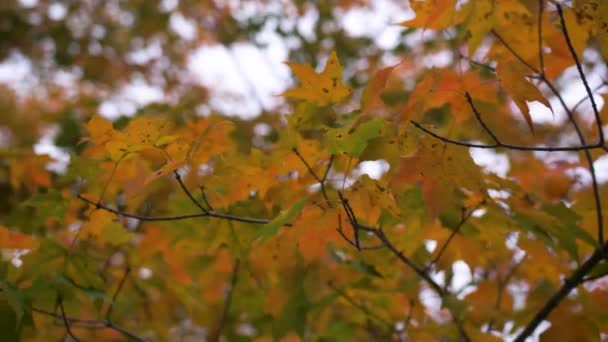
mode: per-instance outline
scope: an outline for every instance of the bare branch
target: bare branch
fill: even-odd
[[[584,277],[603,259],[608,250],[608,243],[605,243],[593,253],[591,257],[572,273],[564,282],[564,283],[556,293],[552,295],[542,308],[538,311],[534,317],[517,337],[514,342],[524,342],[536,329],[541,322],[545,320],[548,316],[561,302],[570,292],[573,289],[583,282],[584,282]]]
[[[587,93],[592,106],[593,111],[598,130],[599,140],[598,144],[603,145],[605,141],[602,122],[596,103],[584,72],[580,61],[572,44],[565,21],[562,8],[560,4],[556,3],[557,8],[563,33],[570,52],[574,60],[580,77]]]
[[[62,315],[58,314],[38,308],[32,306],[32,312],[35,312],[41,314],[59,319],[66,320],[71,324],[75,324],[81,325],[85,328],[93,329],[100,328],[105,328],[114,330],[119,332],[132,340],[139,342],[145,342],[145,339],[126,329],[113,323],[106,320],[101,320],[87,319],[72,317],[66,315]]]
[[[204,217],[210,217],[246,223],[259,224],[266,224],[272,221],[268,219],[245,217],[221,213],[213,211],[208,211],[207,213],[191,214],[171,216],[147,216],[139,215],[123,212],[90,200],[79,194],[76,196],[83,201],[99,208],[123,217],[134,218],[143,221],[174,221],[181,220]],[[286,222],[285,226],[290,226],[292,225]]]
[[[62,317],[67,334],[75,341],[79,342],[80,340],[79,338],[75,336],[71,330],[70,324],[69,321],[66,316],[65,311],[63,304],[63,299],[61,295],[58,295],[57,302],[61,312],[61,317]]]
[[[437,263],[443,254],[447,249],[450,243],[453,239],[460,231],[462,227],[472,215],[474,211],[478,209],[483,203],[483,202],[466,212],[466,208],[463,208],[462,214],[460,220],[456,226],[452,231],[447,239],[439,250],[437,254],[427,266],[426,269],[428,270]]]
[[[119,294],[122,289],[127,278],[131,270],[129,266],[127,266],[117,288],[112,297],[112,298],[105,315],[106,318],[109,322],[111,319],[111,315],[113,308],[115,302]]]
[[[292,150],[296,155],[302,162],[306,167],[315,180],[319,182],[322,194],[325,200],[331,209],[332,205],[327,194],[325,186],[325,182],[330,169],[332,165],[334,156],[331,155],[329,162],[323,177],[319,177],[312,167],[305,159],[301,154],[296,148],[292,148]]]
[[[180,175],[177,170],[174,170],[174,175],[180,186],[184,192],[190,199],[203,213],[208,214],[209,210],[201,205],[194,197],[187,188],[183,182]]]
[[[544,11],[544,0],[538,0],[539,7],[538,12],[538,28],[537,32],[538,44],[539,64],[540,68],[540,75],[544,75],[545,66],[544,65],[544,57],[542,47],[542,19]]]
[[[238,280],[238,272],[240,263],[240,259],[236,259],[234,264],[232,273],[231,278],[230,285],[225,296],[224,303],[218,323],[217,327],[215,331],[210,338],[211,341],[218,341],[226,321],[232,300],[234,289]]]

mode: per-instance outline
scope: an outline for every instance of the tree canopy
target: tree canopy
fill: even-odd
[[[265,341],[348,341],[352,340],[445,341],[524,340],[530,336],[549,341],[601,341],[608,333],[608,213],[608,149],[605,126],[608,119],[608,1],[493,0],[366,1],[273,2],[100,0],[56,2],[4,0],[0,10],[0,74],[13,74],[15,61],[27,66],[27,78],[0,85],[0,325],[6,340]],[[246,45],[269,53],[269,35],[282,43],[293,82],[268,105],[238,60],[225,68],[234,68],[259,107],[254,117],[242,118],[216,103],[239,103],[239,99],[216,90],[221,84],[202,83],[190,70],[196,53],[217,45],[232,55],[235,47]],[[127,88],[140,81],[162,95],[145,103],[118,105]],[[391,44],[382,43],[378,33],[354,33],[344,17],[357,18],[359,26],[399,28]],[[367,15],[381,8],[400,15],[402,22],[372,22]],[[65,161],[44,153],[46,145],[70,156]],[[113,105],[115,116],[101,109]]]

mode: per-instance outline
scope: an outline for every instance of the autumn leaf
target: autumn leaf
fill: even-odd
[[[526,67],[515,61],[509,61],[511,62],[500,63],[497,68],[498,79],[503,89],[510,95],[522,114],[531,131],[534,132],[534,127],[527,102],[525,101],[537,101],[543,104],[547,107],[552,110],[549,102],[542,94],[539,89],[529,82],[526,78]]]
[[[608,334],[606,274],[608,184],[605,178],[606,147],[598,145],[602,126],[608,119],[603,73],[608,49],[608,1],[414,0],[390,7],[371,1],[285,1],[257,12],[246,6],[219,5],[215,2],[162,2],[121,0],[119,8],[97,0],[34,6],[0,5],[0,247],[0,330],[11,340],[130,340],[391,341],[465,341],[526,340],[538,334],[541,340],[599,340]],[[533,100],[574,118],[541,123],[530,110]],[[295,83],[273,102],[268,95],[284,87],[284,72],[289,68]],[[393,18],[410,18],[391,28],[376,15],[381,6]]]
[[[324,135],[325,137],[328,150],[331,154],[338,153],[346,153],[352,156],[358,156],[364,151],[367,146],[369,141],[379,136],[383,124],[382,120],[378,118],[359,124],[358,125],[359,120],[353,120],[350,125],[343,128],[337,128],[327,129]]]
[[[278,230],[284,225],[288,223],[300,214],[306,203],[305,199],[298,201],[288,209],[282,212],[274,219],[270,222],[266,224],[261,228],[257,234],[261,242],[277,234]]]
[[[29,235],[16,232],[10,230],[6,227],[0,225],[0,248],[15,249],[33,249],[37,248],[38,244],[33,237]]]
[[[465,4],[461,10],[466,18],[463,25],[466,27],[465,36],[468,41],[468,53],[470,57],[475,53],[484,38],[492,29],[495,23],[496,17],[495,6],[495,2],[491,0],[480,0],[476,1],[471,1]]]
[[[456,193],[464,189],[477,194],[485,194],[485,187],[479,167],[475,164],[466,149],[439,141],[431,137],[423,137],[419,142],[418,150],[414,156],[403,158],[396,175],[397,179],[421,182],[425,199],[433,214],[437,215],[440,211],[455,206],[459,206]]]
[[[410,6],[416,15],[413,19],[401,22],[399,25],[407,27],[429,29],[438,30],[443,29],[453,24],[456,24],[454,8],[456,4],[456,0],[431,0],[427,1],[421,0],[415,0],[410,2]]]
[[[352,92],[352,90],[344,85],[342,81],[342,67],[335,51],[333,51],[330,56],[323,71],[318,75],[311,66],[307,64],[286,63],[300,82],[300,86],[288,90],[282,94],[283,96],[296,98],[313,102],[319,106],[323,106],[331,104],[339,104],[349,97]]]
[[[394,69],[398,67],[400,64],[384,68],[376,72],[374,76],[366,88],[361,98],[361,112],[364,114],[368,113],[380,100],[381,102],[380,95],[381,91],[383,90],[390,76]]]

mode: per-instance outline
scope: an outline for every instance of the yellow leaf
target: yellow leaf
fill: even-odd
[[[463,188],[468,190],[470,195],[477,194],[486,195],[485,186],[480,168],[474,163],[467,149],[453,144],[447,144],[429,136],[424,135],[419,138],[417,151],[413,156],[402,159],[396,173],[394,181],[421,182],[424,198],[429,207],[431,214],[436,215],[446,208],[451,208],[462,205],[461,200],[456,196],[456,192],[462,192]]]
[[[110,121],[98,115],[94,115],[89,121],[86,125],[86,128],[89,133],[91,141],[96,145],[102,144],[111,139],[114,132],[112,124]]]
[[[351,93],[352,89],[344,85],[342,81],[342,67],[334,50],[328,60],[325,69],[318,75],[309,64],[305,64],[287,63],[300,82],[300,86],[288,90],[282,94],[283,96],[296,98],[310,101],[322,106],[330,104],[335,104],[343,102]]]
[[[473,55],[481,43],[483,39],[493,27],[496,19],[495,10],[495,1],[491,0],[479,0],[468,2],[463,10],[467,12],[467,18],[465,22],[466,31],[465,35],[468,40],[468,50],[469,56]]]
[[[456,0],[415,0],[410,2],[411,9],[416,13],[416,17],[413,19],[399,23],[402,26],[414,28],[423,28],[437,30],[445,29],[447,27],[457,23],[454,22],[455,16],[454,8],[456,4]]]
[[[601,341],[600,336],[600,332],[597,326],[587,317],[582,313],[577,313],[571,312],[565,309],[559,309],[552,313],[549,319],[551,323],[551,327],[541,334],[540,339],[541,342],[548,341]]]
[[[535,86],[526,79],[526,66],[517,61],[510,61],[503,63],[499,63],[497,69],[498,79],[502,87],[513,99],[513,100],[521,112],[532,132],[534,132],[533,124],[528,105],[525,101],[537,101],[543,104],[552,110],[549,102]]]

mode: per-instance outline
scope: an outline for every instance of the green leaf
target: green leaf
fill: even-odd
[[[277,339],[291,332],[296,332],[299,336],[303,336],[307,325],[307,321],[306,317],[311,307],[311,304],[307,298],[304,290],[301,286],[295,289],[292,295],[284,306],[281,313],[275,320],[273,326],[273,335]]]
[[[11,302],[6,291],[0,291],[0,327],[2,334],[2,340],[9,342],[18,341],[20,340],[18,324],[17,314],[14,307]]]
[[[277,234],[279,228],[288,223],[298,216],[302,210],[306,202],[306,199],[302,199],[294,204],[293,206],[286,210],[281,212],[275,219],[270,222],[266,224],[260,229],[258,233],[258,237],[260,240],[262,242],[271,237]]]
[[[106,225],[101,232],[101,236],[109,243],[115,245],[121,245],[129,242],[133,234],[125,230],[125,228],[120,224],[116,222],[111,222]]]
[[[23,206],[35,208],[36,214],[32,216],[32,220],[35,221],[36,225],[43,225],[48,218],[55,218],[63,223],[67,209],[67,203],[60,193],[56,190],[51,190],[45,193],[37,193],[21,204]]]
[[[325,139],[327,146],[329,152],[333,154],[340,153],[345,153],[357,157],[361,155],[366,148],[369,141],[379,136],[383,125],[382,119],[378,118],[373,119],[361,124],[357,127],[349,126],[341,128],[328,129],[325,133]],[[357,120],[353,123],[356,124]]]
[[[25,298],[19,290],[7,282],[0,279],[0,284],[2,287],[2,292],[6,300],[16,315],[15,326],[13,327],[18,329],[21,324],[24,317],[30,317],[31,321],[31,310]]]
[[[104,290],[95,287],[89,286],[83,286],[77,283],[70,277],[64,273],[57,276],[60,283],[68,284],[73,287],[77,289],[84,294],[99,307],[103,301],[110,302],[110,297],[106,294]]]

